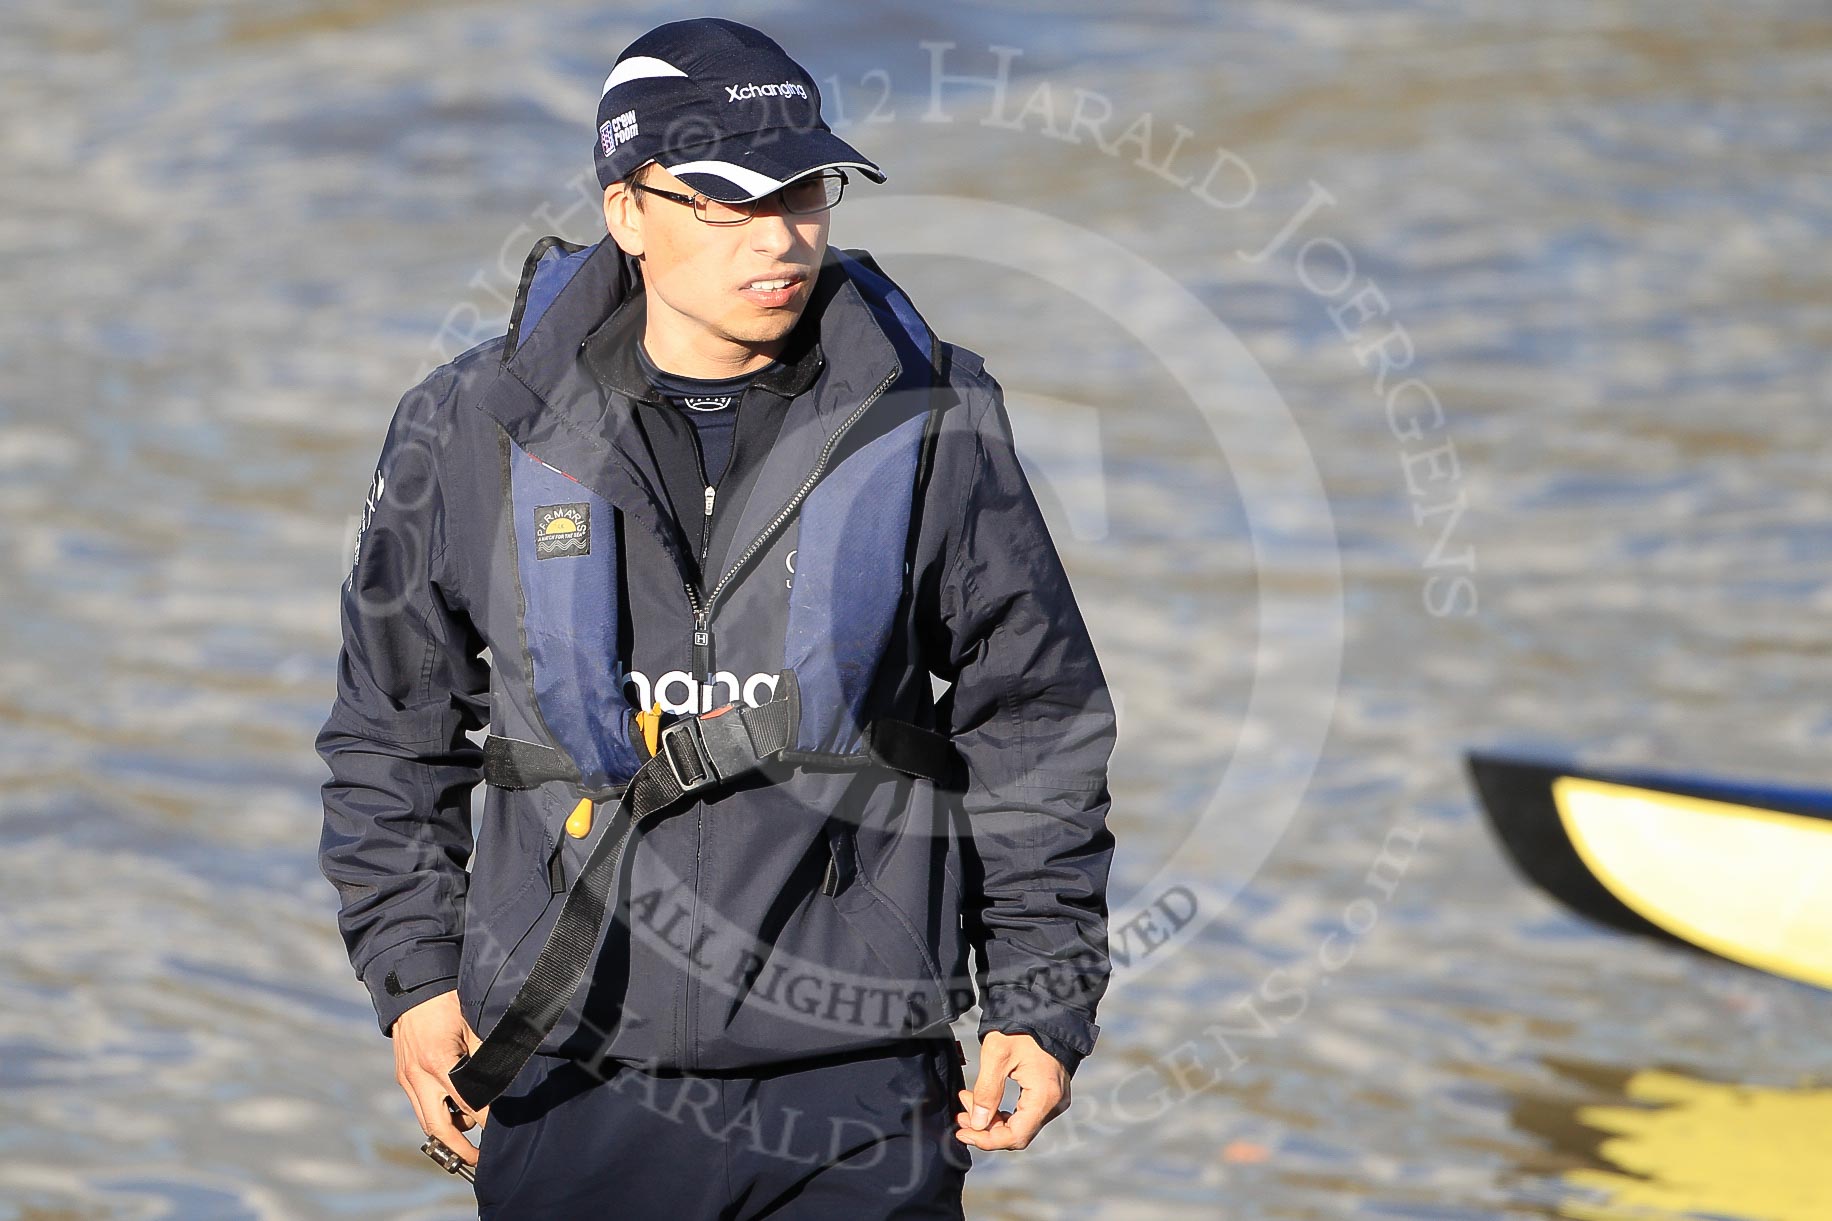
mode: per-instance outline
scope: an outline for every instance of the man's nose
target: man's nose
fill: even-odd
[[[779,200],[771,200],[768,204],[758,207],[745,227],[754,250],[775,256],[783,254],[794,248],[799,239],[789,217],[781,207]]]

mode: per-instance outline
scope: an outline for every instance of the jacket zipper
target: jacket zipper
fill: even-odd
[[[824,444],[809,475],[773,519],[759,532],[702,601],[692,581],[682,583],[696,618],[693,636],[696,680],[709,674],[711,647],[709,617],[720,596],[735,577],[786,524],[817,483],[840,440],[902,372],[897,365],[847,417]],[[686,1001],[682,1018],[693,1048],[678,1047],[681,1062],[691,1069],[698,1066],[697,1027],[697,975],[690,970],[687,974]],[[713,488],[707,484],[702,529],[702,556],[700,567],[704,575],[706,544],[715,497]],[[699,848],[696,836],[695,905],[697,917],[699,882]],[[695,921],[690,920],[690,938]]]
[[[696,607],[695,612],[696,618],[693,636],[693,672],[698,682],[711,672],[711,638],[706,624],[707,614]],[[715,502],[715,488],[708,483],[704,488],[704,504],[699,561],[699,569],[703,577],[709,549],[710,524]],[[688,588],[690,601],[694,599],[695,591],[690,584]]]
[[[739,572],[758,554],[791,518],[819,480],[838,443],[863,414],[877,401],[901,373],[901,365],[894,365],[891,371],[846,418],[824,444],[810,473],[779,512],[747,546],[730,568],[717,581],[703,601],[692,582],[683,582],[690,606],[695,615],[694,640],[696,676],[705,674],[710,667],[711,636],[708,619],[720,596]],[[714,497],[712,489],[708,486],[706,498],[706,524],[709,520]]]
[[[697,428],[690,428],[690,435],[696,458],[696,467],[701,477],[703,488],[703,507],[697,568],[701,580],[704,581],[710,541],[710,525],[716,497],[715,489],[707,477]],[[693,651],[693,672],[697,684],[711,669],[710,634],[706,626],[706,615],[701,612],[696,589],[692,582],[684,582],[690,603],[695,610],[695,626],[692,639]]]
[[[715,490],[707,476],[698,428],[690,425],[689,430],[704,491],[699,553],[696,570],[703,582],[709,551],[710,523],[715,501]],[[676,1057],[689,1068],[697,1067],[697,1047],[692,1047],[695,1039],[694,1004],[694,979],[689,971],[676,1034]],[[704,843],[704,806],[696,803],[695,854],[693,884],[694,901],[689,924],[689,946],[698,923],[702,860]],[[711,671],[710,636],[697,621],[693,641],[695,690],[700,690],[699,683]]]

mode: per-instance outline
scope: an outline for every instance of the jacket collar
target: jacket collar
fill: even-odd
[[[559,419],[528,430],[531,434],[555,425],[599,436],[620,431],[611,415],[628,415],[632,401],[649,395],[630,345],[642,321],[640,264],[607,236],[591,247],[565,284],[504,360],[503,371]],[[837,426],[839,408],[855,404],[900,364],[892,339],[830,246],[803,316],[792,336],[781,368],[755,384],[793,398],[812,393],[816,412],[829,429]],[[536,278],[569,260],[548,258],[525,275],[514,313],[519,319]],[[511,420],[498,417],[520,443],[526,407]]]
[[[523,450],[594,491],[644,524],[669,552],[678,552],[664,485],[635,418],[636,401],[649,393],[645,379],[631,374],[632,341],[642,318],[640,265],[606,236],[590,248],[562,244],[560,258],[553,255],[556,239],[543,239],[531,254],[512,315],[520,332],[479,404]],[[760,487],[795,486],[846,416],[901,366],[896,345],[833,247],[829,247],[808,306],[766,388],[793,395],[777,445],[768,456]],[[754,499],[738,526],[751,531],[774,507]],[[529,325],[519,327],[531,299],[547,303]],[[543,275],[566,278],[557,293]]]

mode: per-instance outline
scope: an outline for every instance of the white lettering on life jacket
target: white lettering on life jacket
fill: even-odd
[[[741,680],[731,671],[715,671],[709,683],[701,684],[689,672],[677,670],[666,671],[655,681],[641,671],[623,671],[620,665],[615,676],[635,706],[645,710],[659,702],[663,710],[672,713],[697,715],[725,703],[734,703],[740,700],[753,707],[758,707],[774,698],[779,678],[778,674],[758,672]]]

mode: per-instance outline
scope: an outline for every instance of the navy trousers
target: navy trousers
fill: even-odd
[[[953,1136],[964,1078],[952,1038],[908,1041],[857,1053],[803,1060],[742,1073],[653,1072],[615,1061],[592,1065],[536,1054],[494,1105],[481,1132],[475,1186],[481,1219],[600,1217],[634,1221],[748,1221],[753,1218],[864,1221],[874,1218],[962,1220],[962,1190],[972,1150]]]

